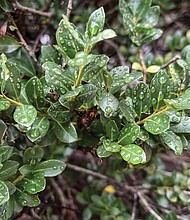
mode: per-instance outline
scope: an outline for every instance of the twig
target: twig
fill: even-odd
[[[77,166],[69,163],[67,163],[67,168],[71,169],[78,172],[82,172],[93,176],[99,178],[107,180],[108,178],[108,177],[104,175],[90,170],[80,167]]]
[[[33,208],[30,210],[30,211],[32,215],[32,217],[36,220],[40,220],[42,218],[40,216],[36,214]]]
[[[14,10],[19,9],[19,10],[24,12],[28,12],[42,16],[50,18],[54,15],[53,12],[47,12],[41,11],[31,8],[29,8],[20,4],[17,0],[16,3],[13,3]]]
[[[120,51],[119,47],[116,43],[111,40],[105,40],[105,42],[115,49],[115,51],[117,54],[119,61],[122,66],[126,66],[126,64],[125,59],[123,55]]]
[[[134,220],[135,220],[136,216],[137,204],[137,193],[135,193],[134,196],[134,201],[132,211],[131,219]]]
[[[137,194],[140,200],[144,206],[148,211],[150,213],[158,220],[163,220],[150,206],[145,198],[143,193],[141,192],[143,191],[138,191]]]
[[[177,55],[175,56],[165,64],[161,67],[161,69],[165,69],[166,68],[171,64],[175,62],[177,60],[181,58],[179,57],[181,56]]]
[[[72,4],[73,6],[73,4],[72,0],[69,0],[68,3],[67,10],[67,14],[66,14],[69,20],[69,18],[73,8]]]
[[[145,63],[142,49],[140,47],[139,52],[139,56],[142,67],[143,73],[143,81],[146,85],[146,78],[147,76],[146,67]]]

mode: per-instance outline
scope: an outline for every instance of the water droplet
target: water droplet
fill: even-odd
[[[59,167],[55,166],[54,165],[53,170],[57,170],[58,168]]]
[[[165,84],[167,80],[167,78],[163,76],[161,77],[160,77],[159,81],[161,84]]]

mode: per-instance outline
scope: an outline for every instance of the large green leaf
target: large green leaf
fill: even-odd
[[[180,155],[182,152],[183,148],[183,144],[179,136],[174,133],[175,132],[169,131],[165,131],[167,132],[164,132],[159,135],[161,139],[164,143],[167,146],[175,152],[175,154]]]
[[[9,53],[13,52],[22,46],[21,45],[21,44],[13,38],[7,35],[4,37],[0,36],[0,53]]]
[[[155,135],[159,134],[169,129],[170,125],[170,119],[168,115],[164,114],[158,114],[160,115],[153,116],[147,120],[146,120],[144,124],[144,128],[149,132]]]
[[[35,194],[44,190],[46,185],[46,179],[44,177],[44,173],[42,172],[36,172],[29,176],[26,176],[23,178],[21,183],[24,190],[29,193],[31,194]]]
[[[176,133],[188,133],[186,134],[190,133],[190,117],[186,116],[182,116],[184,117],[181,117],[181,119],[179,123],[172,123],[170,127],[170,130]]]
[[[118,152],[119,152],[121,148],[119,144],[115,142],[111,142],[109,139],[105,139],[104,141],[103,139],[103,145],[106,151],[113,152],[113,153]]]
[[[96,10],[91,14],[87,23],[85,35],[89,37],[89,38],[93,38],[91,37],[95,36],[102,31],[104,26],[105,20],[105,15],[103,7],[100,8]]]
[[[106,133],[108,137],[111,141],[114,141],[118,138],[119,134],[119,129],[115,121],[114,120],[110,120],[106,125]]]
[[[125,125],[120,132],[119,138],[118,139],[118,143],[124,145],[130,144],[134,142],[137,138],[139,135],[140,131],[140,127],[134,123],[129,123]]]
[[[12,179],[14,174],[16,173],[19,166],[19,163],[15,161],[9,160],[7,160],[7,161],[3,163],[3,166],[0,171],[0,180],[5,180]]]
[[[135,120],[135,118],[137,115],[135,111],[133,106],[132,99],[129,97],[127,97],[124,101],[124,99],[120,101],[119,106],[121,112],[128,122],[131,122]]]
[[[25,88],[26,94],[28,98],[31,103],[32,104],[37,108],[44,107],[46,102],[45,101],[44,92],[43,87],[39,79],[35,76],[31,78],[27,83]]]
[[[64,69],[59,65],[53,62],[47,61],[49,62],[44,63],[43,66],[43,67],[45,71],[45,78],[47,83],[50,87],[53,85],[58,93],[62,93],[63,94],[71,89],[71,86],[74,85],[74,81],[75,77],[74,75],[75,71],[71,68]]]
[[[42,148],[36,145],[37,146],[27,148],[24,153],[24,157],[23,157],[25,164],[35,165],[40,162],[44,154],[44,152]]]
[[[7,186],[1,179],[0,181],[0,205],[4,204],[5,203],[9,200],[9,191]]]
[[[16,107],[16,109],[13,115],[14,120],[19,124],[23,126],[28,127],[32,125],[35,120],[37,116],[37,112],[35,108],[31,105],[24,105]]]
[[[53,160],[47,160],[38,164],[34,169],[33,172],[34,173],[38,172],[37,173],[41,172],[43,173],[45,177],[51,177],[56,176],[63,172],[63,171],[66,167],[66,164],[63,162],[59,160],[55,160],[51,159]]]
[[[58,46],[64,50],[67,55],[71,58],[74,58],[76,53],[84,50],[84,44],[83,37],[81,34],[73,24],[69,22],[67,17],[64,15],[63,14],[63,18],[59,24],[59,26],[56,32],[56,38]]]
[[[104,114],[107,118],[111,117],[115,115],[118,108],[119,103],[117,99],[117,98],[110,93],[105,93],[105,92],[101,94],[98,98],[98,102],[99,106],[102,110],[104,113]]]
[[[47,134],[47,133],[49,129],[50,124],[49,120],[45,117],[37,117],[32,125],[30,129],[26,134],[30,141],[31,140],[33,142],[38,141]]]
[[[126,145],[123,147],[122,148],[120,153],[123,159],[129,163],[136,164],[138,164],[146,162],[146,155],[142,148],[137,145],[133,144],[128,144],[130,145]]]
[[[78,136],[75,128],[72,123],[68,122],[62,123],[56,122],[55,125],[55,133],[57,137],[61,142],[68,143],[72,143],[77,141],[78,140]]]
[[[9,146],[0,146],[0,162],[3,162],[10,158],[10,156],[11,156],[13,151],[13,147]]]
[[[148,113],[150,112],[151,102],[150,92],[148,87],[147,85],[143,83],[140,83],[134,88],[133,93],[133,103],[134,107],[139,119],[141,118],[142,113]]]

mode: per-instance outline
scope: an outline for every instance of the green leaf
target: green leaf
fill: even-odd
[[[0,111],[2,111],[7,110],[10,106],[10,102],[8,101],[4,98],[1,98],[0,96]]]
[[[27,148],[24,153],[24,158],[23,158],[25,163],[27,164],[34,165],[40,162],[44,154],[44,152],[41,147],[40,147],[36,145],[37,146]]]
[[[114,142],[112,142],[108,139],[104,140],[103,141],[103,145],[106,151],[113,152],[113,153],[121,151],[120,150],[120,145],[118,143]]]
[[[44,176],[47,177],[51,177],[56,176],[63,172],[63,171],[66,167],[66,164],[63,162],[59,160],[55,160],[51,159],[53,160],[47,160],[38,164],[35,168],[34,167],[33,173],[39,172],[43,172]]]
[[[90,16],[86,26],[86,30],[85,35],[89,37],[89,38],[93,38],[91,37],[95,36],[102,31],[104,26],[105,20],[105,15],[103,7],[102,7],[98,9],[93,12]]]
[[[148,86],[145,84],[141,82],[142,83],[137,84],[133,91],[133,99],[132,97],[133,104],[135,111],[137,113],[139,120],[141,117],[142,113],[148,113],[150,112],[151,102],[150,92]]]
[[[18,201],[22,206],[35,207],[39,205],[40,203],[40,201],[37,195],[33,195],[26,193],[23,189],[23,191],[17,188],[17,192],[16,190],[15,195]]]
[[[108,157],[113,154],[112,153],[112,152],[107,151],[104,146],[103,144],[99,146],[97,150],[97,153],[98,157],[103,158]]]
[[[15,161],[10,160],[6,160],[8,161],[4,162],[3,166],[0,171],[0,178],[1,180],[5,180],[12,179],[14,174],[16,173],[19,166],[19,163]]]
[[[12,10],[12,5],[8,2],[10,1],[5,0],[1,0],[0,4],[0,8],[4,10],[2,11],[9,12]],[[0,43],[0,45],[1,45],[1,44]]]
[[[75,71],[73,71],[73,68],[70,68],[64,69],[59,65],[53,62],[49,62],[44,63],[43,66],[42,66],[45,71],[45,78],[47,83],[50,87],[54,86],[56,91],[59,93],[63,94],[71,89],[71,86],[74,85],[75,76],[74,75]]]
[[[31,78],[27,83],[25,88],[26,94],[28,98],[31,103],[32,104],[37,108],[44,107],[46,102],[45,101],[44,93],[42,84],[39,79],[35,76]]]
[[[186,45],[188,46],[185,46],[181,52],[181,58],[187,62],[189,66],[190,64],[190,45]]]
[[[49,45],[43,45],[41,48],[41,62],[42,64],[48,61],[54,62],[58,64],[61,64],[61,58],[57,51],[51,46]]]
[[[69,122],[62,123],[56,122],[55,127],[55,132],[56,136],[61,142],[68,143],[72,143],[77,141],[78,140],[78,136],[75,128],[73,124]]]
[[[134,165],[146,162],[146,155],[142,148],[137,145],[133,144],[128,144],[130,145],[126,145],[123,147],[122,148],[120,153],[123,159],[129,163],[136,164]]]
[[[31,105],[24,105],[16,107],[16,109],[13,115],[14,120],[20,125],[23,126],[30,127],[33,123],[35,120],[37,116],[37,112],[35,108]]]
[[[118,143],[124,145],[130,144],[134,142],[137,138],[139,135],[140,131],[140,127],[134,123],[129,123],[125,125],[120,132],[119,138],[118,139]]]
[[[152,65],[150,66],[145,70],[149,73],[156,73],[160,70],[160,66],[154,65]]]
[[[110,39],[111,38],[116,37],[116,33],[111,29],[107,29],[101,32],[96,36],[92,37],[90,41],[91,47],[92,47],[97,43],[106,39]]]
[[[13,151],[13,147],[9,146],[0,146],[0,162],[3,162],[7,160],[11,157]]]
[[[1,120],[0,121],[0,144],[2,141],[4,136],[6,131],[7,131],[7,127],[5,123]]]
[[[1,179],[0,181],[0,205],[4,204],[5,203],[9,200],[10,196],[9,198],[9,191],[7,186]]]
[[[85,103],[92,101],[93,99],[96,95],[97,90],[96,86],[95,86],[92,84],[83,84],[85,85],[81,85],[80,88],[81,90],[79,94],[77,95],[76,100],[77,101],[81,103],[81,106],[84,102]]]
[[[76,53],[84,50],[84,42],[83,37],[81,34],[73,24],[69,22],[67,17],[64,15],[63,14],[63,18],[59,24],[59,26],[56,32],[56,38],[58,46],[63,49],[66,53],[71,59],[74,58]]]
[[[20,45],[19,42],[18,42],[13,38],[7,35],[5,37],[1,37],[0,35],[0,53],[11,53],[15,51],[16,50],[21,47],[21,43]]]
[[[114,141],[118,138],[119,134],[119,129],[115,121],[114,120],[110,120],[106,125],[106,133],[108,137],[111,141]]]
[[[153,116],[147,120],[145,121],[144,126],[145,129],[152,134],[156,135],[161,133],[169,129],[170,123],[170,119],[168,115],[164,114],[158,114],[160,115]]]
[[[124,99],[120,101],[119,106],[121,112],[128,122],[132,122],[136,119],[135,118],[137,115],[134,109],[133,102],[132,104],[132,99],[130,97],[126,97],[125,101]]]
[[[138,136],[139,139],[145,141],[149,139],[149,133],[145,130],[142,128],[140,128],[140,132]]]
[[[176,124],[172,123],[170,127],[170,130],[176,133],[188,133],[186,134],[190,133],[190,117],[186,116],[185,116],[181,117],[181,118],[180,122]]]
[[[90,55],[89,55],[86,53],[82,51],[83,52],[77,52],[74,58],[73,59],[68,61],[68,65],[71,66],[84,66],[90,62],[90,59],[88,59],[92,56]]]
[[[163,31],[159,29],[156,28],[152,28],[152,29],[146,31],[146,32],[141,38],[141,42],[144,43],[150,42],[156,40],[161,37],[161,36],[163,33]]]
[[[32,172],[34,168],[34,167],[35,166],[26,164],[24,165],[19,168],[19,172],[24,176],[30,173],[32,173]]]
[[[167,146],[175,152],[175,154],[180,155],[181,155],[183,149],[183,145],[181,140],[180,137],[173,132],[171,131],[168,131],[164,132],[159,135],[161,139],[164,143]]]
[[[119,103],[116,97],[114,96],[110,93],[102,93],[98,98],[98,102],[99,106],[102,110],[104,113],[105,117],[109,118],[110,117],[114,116],[115,115],[118,108]]]
[[[26,192],[31,194],[35,194],[44,190],[46,185],[46,179],[44,177],[44,173],[40,172],[36,172],[31,175],[23,178],[21,182],[23,188]]]
[[[26,132],[27,137],[33,142],[38,141],[47,134],[47,133],[49,129],[50,123],[48,119],[44,117],[37,117],[31,127],[29,131]]]

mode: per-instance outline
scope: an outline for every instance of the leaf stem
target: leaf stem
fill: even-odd
[[[21,175],[17,177],[12,183],[15,185],[19,182],[24,178],[24,175]]]
[[[1,95],[0,96],[0,97],[4,98],[8,101],[13,105],[18,106],[22,106],[24,105],[20,102],[18,102],[9,98],[4,94],[3,94]]]
[[[167,106],[167,107],[163,109],[158,112],[155,112],[149,116],[140,121],[137,122],[138,125],[142,124],[146,121],[152,117],[163,113],[169,110],[171,108]]]
[[[74,87],[76,88],[80,85],[83,74],[84,66],[82,66],[79,68],[79,72],[78,77],[75,83]]]

